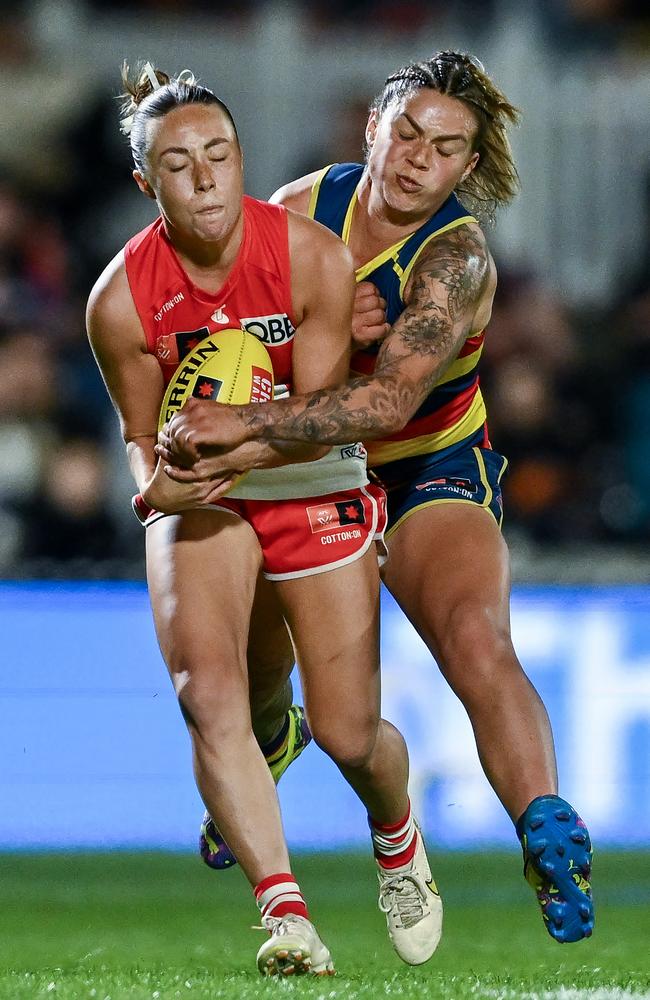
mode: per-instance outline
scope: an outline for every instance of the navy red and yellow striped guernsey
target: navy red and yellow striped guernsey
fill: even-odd
[[[468,447],[488,447],[485,407],[479,384],[478,368],[483,346],[484,333],[480,332],[467,339],[456,358],[404,428],[399,432],[380,440],[367,443],[369,467],[373,467],[420,455],[428,455],[442,459]],[[435,214],[413,233],[384,251],[356,271],[357,281],[368,280],[375,284],[386,301],[387,321],[392,325],[405,308],[403,293],[412,270],[420,254],[432,239],[463,224],[477,221],[465,209],[453,193]],[[321,171],[313,185],[308,214],[348,242],[359,182],[364,168],[360,164],[345,163],[327,166]],[[379,345],[354,352],[351,362],[352,374],[370,375],[374,369]]]

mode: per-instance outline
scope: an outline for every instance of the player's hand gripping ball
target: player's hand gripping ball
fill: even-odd
[[[225,329],[209,335],[197,344],[183,359],[174,373],[167,387],[159,415],[159,430],[180,410],[190,397],[227,404],[246,404],[250,402],[267,402],[273,398],[274,380],[272,363],[267,349],[258,338],[242,329]]]

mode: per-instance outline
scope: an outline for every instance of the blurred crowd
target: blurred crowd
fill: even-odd
[[[522,18],[536,20],[552,45],[565,51],[590,49],[606,51],[617,45],[650,46],[650,17],[646,0],[523,0],[439,0],[286,0],[286,5],[305,12],[315,27],[369,26],[392,33],[412,33],[428,24],[445,22],[449,16],[461,23],[474,19],[477,27],[489,29],[495,19],[510,6]],[[214,14],[244,24],[264,8],[278,0],[220,0],[218,7],[210,0],[86,0],[86,6],[96,12],[109,13],[121,9],[133,13],[169,15],[180,19],[191,15]]]
[[[0,577],[87,576],[140,577],[143,573],[143,535],[129,508],[130,479],[116,420],[84,335],[84,307],[90,287],[109,258],[141,224],[117,211],[131,185],[128,149],[118,138],[115,101],[107,94],[87,89],[83,104],[70,96],[80,82],[67,75],[58,82],[32,45],[28,16],[17,13],[5,22],[0,37],[0,71],[13,79],[3,111],[11,125],[0,134]],[[591,312],[572,309],[542,277],[498,260],[500,283],[484,354],[483,379],[493,446],[508,456],[511,465],[504,485],[507,531],[543,545],[583,542],[646,542],[650,537],[650,242],[644,258],[608,307]],[[571,44],[571,24],[576,30],[576,44],[634,30],[638,42],[649,21],[641,5],[623,0],[552,0],[544,5],[549,23],[565,24],[564,44]],[[315,150],[313,163],[296,160],[296,172],[336,159],[356,158],[367,104],[352,98],[332,149]],[[321,20],[367,16],[389,18],[394,5],[372,0],[312,5]],[[171,4],[150,0],[146,7],[192,10],[206,6],[197,0]],[[408,0],[414,16],[431,14],[431,3]],[[487,9],[485,1],[463,0],[462,7]],[[93,0],[89,6],[105,10],[116,5]],[[650,219],[650,181],[646,205],[638,207]]]

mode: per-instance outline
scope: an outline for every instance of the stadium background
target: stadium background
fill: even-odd
[[[40,0],[0,12],[0,430],[0,760],[0,849],[194,848],[201,808],[191,779],[189,745],[154,639],[143,587],[142,533],[129,511],[130,481],[117,426],[86,343],[82,317],[88,289],[108,259],[154,216],[131,180],[129,154],[116,122],[120,62],[145,57],[173,73],[189,67],[231,106],[245,151],[247,192],[264,198],[283,182],[327,162],[358,158],[368,102],[396,66],[446,46],[472,51],[524,113],[514,144],[524,191],[490,236],[501,281],[487,342],[483,378],[493,443],[512,463],[505,483],[506,533],[513,554],[513,627],[519,656],[548,704],[558,744],[563,793],[577,801],[600,845],[650,847],[650,114],[650,16],[632,0],[404,0],[318,0],[310,4],[239,0],[219,2]],[[408,736],[413,764],[412,788],[432,849],[513,846],[512,829],[481,773],[468,723],[411,629],[386,597],[383,624],[384,711]],[[281,794],[290,844],[298,849],[366,845],[365,819],[358,805],[323,756],[312,747],[283,780]]]

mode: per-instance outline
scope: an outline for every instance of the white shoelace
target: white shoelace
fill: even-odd
[[[282,917],[266,916],[261,918],[261,925],[256,925],[251,929],[260,930],[266,930],[272,935],[281,935],[289,933],[291,930],[290,924],[298,924],[300,927],[299,920],[301,919],[296,916],[289,915]]]
[[[404,928],[409,929],[419,922],[424,915],[424,905],[426,901],[426,894],[417,878],[412,875],[403,873],[390,878],[381,880],[378,905],[380,910],[386,914],[396,911]]]

